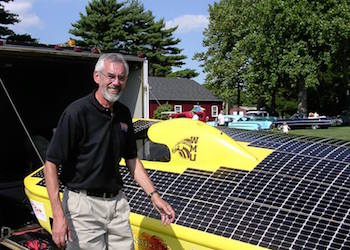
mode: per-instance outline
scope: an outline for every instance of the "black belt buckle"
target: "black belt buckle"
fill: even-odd
[[[103,193],[103,198],[112,198],[116,196],[116,194],[114,193]]]
[[[66,186],[66,189],[73,192],[78,193],[80,193],[80,190],[76,189]]]
[[[86,194],[87,196],[91,196],[103,198],[112,198],[118,195],[119,191],[111,192],[102,192],[92,191],[86,190]],[[79,193],[81,192],[82,191],[77,189],[71,188],[67,186],[66,188],[71,191],[78,193]]]
[[[86,192],[88,196],[92,196],[104,198],[111,198],[115,197],[118,193],[119,192],[100,192],[88,191]]]

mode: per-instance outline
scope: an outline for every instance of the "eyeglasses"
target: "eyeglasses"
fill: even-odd
[[[116,76],[116,75],[108,73],[107,75],[101,71],[98,72],[102,74],[100,75],[102,75],[106,78],[107,78],[109,82],[114,82],[118,77],[118,81],[122,82],[126,81],[127,78],[126,75],[120,75]]]

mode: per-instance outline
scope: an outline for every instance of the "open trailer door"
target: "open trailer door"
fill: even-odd
[[[0,112],[2,119],[0,126],[1,163],[0,170],[0,227],[5,226],[16,228],[22,224],[33,219],[31,208],[25,202],[23,180],[26,175],[42,165],[40,158],[44,158],[47,146],[51,138],[53,129],[56,125],[61,114],[68,104],[92,91],[96,86],[93,80],[93,70],[99,55],[89,51],[74,50],[73,48],[60,48],[53,46],[28,46],[7,44],[3,43],[0,47],[0,77],[5,85],[0,88]],[[124,55],[130,67],[129,73],[128,86],[120,101],[128,106],[133,116],[137,118],[148,118],[148,65],[146,59],[134,56]],[[32,140],[38,150],[33,149]],[[14,110],[14,106],[18,109],[18,114]],[[25,125],[28,133],[23,130]],[[18,116],[22,119],[23,123],[19,120]]]

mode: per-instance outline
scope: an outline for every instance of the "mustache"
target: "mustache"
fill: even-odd
[[[121,91],[121,89],[122,89],[120,85],[115,86],[115,85],[111,86],[106,87],[110,89],[115,89]]]

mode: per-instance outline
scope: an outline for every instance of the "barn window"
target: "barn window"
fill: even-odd
[[[174,111],[177,113],[181,113],[182,111],[182,105],[174,105]]]
[[[212,107],[211,105],[211,116],[213,117],[217,117],[218,115],[218,106],[217,105],[213,105]]]

